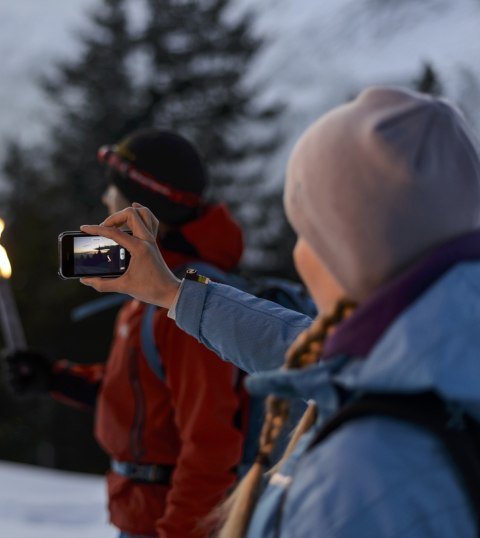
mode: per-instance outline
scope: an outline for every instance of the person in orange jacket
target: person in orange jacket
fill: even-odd
[[[217,359],[213,352],[179,329],[163,309],[157,309],[153,316],[153,334],[164,375],[162,380],[150,366],[142,348],[142,323],[147,305],[135,299],[124,304],[117,318],[110,354],[105,364],[82,365],[52,360],[32,351],[16,352],[7,358],[10,382],[17,391],[23,393],[46,390],[59,399],[78,405],[94,407],[96,414],[95,437],[113,461],[107,476],[110,520],[121,531],[120,538],[137,537],[182,538],[208,536],[208,530],[202,528],[202,520],[224,497],[236,479],[236,468],[241,458],[243,437],[236,423],[241,406],[236,367]],[[101,148],[99,158],[106,165],[109,185],[102,199],[110,214],[136,202],[148,204],[162,223],[158,240],[163,256],[171,269],[181,273],[194,261],[206,262],[222,271],[230,271],[238,262],[243,250],[242,233],[224,205],[206,205],[201,197],[207,182],[205,167],[195,148],[186,140],[175,133],[152,129],[137,132],[117,145]]]

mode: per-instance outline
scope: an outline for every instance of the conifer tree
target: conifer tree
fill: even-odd
[[[147,24],[140,36],[140,40],[146,73],[143,117],[155,124],[178,130],[197,144],[207,161],[212,181],[211,194],[213,198],[227,201],[241,223],[246,235],[248,269],[293,275],[288,246],[292,243],[293,234],[286,223],[279,190],[264,189],[261,184],[267,179],[264,175],[268,159],[282,140],[282,135],[276,126],[281,105],[261,106],[255,101],[256,91],[244,85],[243,77],[247,66],[261,46],[261,42],[251,34],[252,21],[249,14],[232,19],[228,17],[229,0],[182,1],[162,0],[147,0]]]
[[[427,61],[422,67],[421,73],[418,79],[414,80],[414,87],[417,91],[437,96],[441,95],[443,92],[443,88],[440,80],[432,65]]]
[[[261,166],[241,166],[257,157],[265,158],[279,144],[278,135],[269,124],[274,122],[280,107],[258,107],[251,89],[247,90],[241,82],[245,70],[261,43],[251,35],[251,20],[248,14],[229,22],[226,12],[231,0],[212,0],[198,1],[147,0],[148,22],[141,39],[145,52],[151,60],[150,75],[146,85],[146,114],[155,122],[181,131],[199,146],[208,163],[212,174],[214,195],[240,204],[252,195],[251,189],[261,182]]]

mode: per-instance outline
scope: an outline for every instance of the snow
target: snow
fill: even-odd
[[[118,531],[107,523],[105,487],[103,478],[12,463],[0,462],[0,536],[7,538],[112,538],[118,536]]]

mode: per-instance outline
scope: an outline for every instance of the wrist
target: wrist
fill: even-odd
[[[179,290],[181,285],[181,280],[173,276],[172,277],[169,282],[160,289],[157,292],[154,297],[153,303],[157,305],[165,308],[169,310],[174,303]]]

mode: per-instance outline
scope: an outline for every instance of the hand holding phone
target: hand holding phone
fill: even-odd
[[[101,236],[94,236],[78,231],[68,231],[60,234],[58,238],[59,252],[59,274],[63,279],[80,278],[88,276],[109,277],[121,276],[127,270],[130,259],[130,253],[123,247],[111,239]]]
[[[131,255],[130,267],[126,274],[118,278],[110,279],[97,278],[93,276],[82,278],[80,282],[102,292],[116,292],[129,294],[141,301],[157,305],[169,309],[177,293],[181,282],[170,270],[166,264],[157,245],[158,219],[145,207],[135,203],[132,206],[114,214],[107,218],[101,226],[85,225],[80,228],[91,234],[103,234],[124,246]],[[128,235],[118,229],[125,226],[132,230],[132,235]]]

